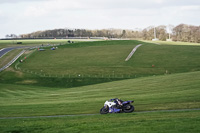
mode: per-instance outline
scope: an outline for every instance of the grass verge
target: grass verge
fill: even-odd
[[[151,133],[167,133],[171,132],[176,133],[182,132],[183,133],[187,133],[189,132],[196,133],[200,132],[199,123],[200,125],[200,111],[187,111],[183,112],[166,112],[158,113],[160,112],[152,113],[142,113],[120,114],[99,115],[91,116],[78,116],[58,118],[45,118],[23,119],[16,119],[0,120],[1,123],[0,128],[0,132],[9,133],[19,132],[22,133],[35,133],[39,132],[46,133],[57,133],[61,132],[76,133],[83,132],[81,133],[112,132],[120,133],[123,132],[133,132],[142,133],[146,132]]]

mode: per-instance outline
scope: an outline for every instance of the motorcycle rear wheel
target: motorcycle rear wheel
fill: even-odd
[[[124,106],[123,108],[123,112],[128,113],[130,113],[134,111],[134,106],[129,104],[129,105]]]

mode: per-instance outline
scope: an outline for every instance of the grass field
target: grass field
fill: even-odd
[[[31,39],[26,39],[28,40],[0,40],[0,49],[3,48],[7,47],[22,46],[35,46],[45,44],[43,45],[48,44],[66,44],[69,40],[72,41],[76,42],[87,41],[100,41],[97,39],[87,39],[89,40],[83,39],[33,39],[35,40]],[[17,42],[21,42],[23,44],[17,44]]]
[[[107,132],[166,132],[189,132],[198,133],[200,130],[199,126],[200,122],[200,110],[160,112],[141,112],[144,111],[186,109],[200,109],[200,70],[199,59],[200,52],[200,46],[166,45],[167,44],[158,45],[137,41],[100,41],[98,42],[82,42],[60,46],[54,52],[48,48],[43,51],[31,50],[26,52],[20,59],[28,58],[22,63],[17,62],[6,70],[0,73],[0,118],[7,117],[41,116],[62,115],[76,115],[74,116],[69,116],[53,118],[29,118],[7,119],[0,119],[0,132],[4,133],[9,132],[13,133],[24,132]],[[106,100],[117,97],[126,100],[135,100],[134,104],[136,113],[99,115],[99,111]],[[127,56],[136,45],[143,44],[128,62],[124,61]],[[78,116],[81,114],[96,114],[94,115],[88,115]]]
[[[0,76],[0,81],[4,83],[8,83],[27,84],[43,86],[60,87],[73,87],[92,84],[113,81],[117,80],[134,78],[157,75],[161,75],[178,73],[200,71],[200,66],[199,64],[200,60],[199,55],[200,47],[198,46],[157,45],[153,44],[146,43],[139,41],[102,41],[98,42],[82,42],[73,44],[69,44],[60,46],[54,52],[48,48],[44,51],[30,51],[25,55],[20,58],[23,59],[27,56],[26,62],[22,63],[18,63],[14,65],[20,70],[3,72]],[[125,62],[125,60],[128,55],[135,46],[142,43],[143,44],[129,61]],[[34,82],[24,82],[28,79]]]
[[[106,41],[102,42],[95,42],[76,44],[67,45],[59,47],[57,50],[53,51],[47,48],[46,51],[35,52],[34,56],[31,56],[25,63],[18,65],[21,69],[39,73],[47,75],[55,75],[64,76],[62,75],[70,76],[76,75],[89,76],[97,75],[100,77],[106,77],[115,75],[118,77],[122,77],[125,75],[137,76],[158,75],[166,73],[175,73],[182,72],[195,71],[200,70],[199,65],[200,60],[199,55],[200,47],[196,46],[172,46],[166,45],[162,46],[151,44],[145,44],[139,48],[133,57],[127,62],[124,61],[133,48],[141,42],[135,41],[111,41],[109,42]],[[153,64],[155,67],[151,68]],[[78,47],[83,46],[85,47]]]
[[[1,91],[0,96],[0,117],[32,116],[48,115],[79,114],[98,114],[100,109],[103,105],[104,101],[110,98],[119,97],[125,100],[135,100],[135,111],[154,110],[200,108],[200,100],[199,96],[200,92],[199,88],[200,86],[200,72],[193,72],[189,73],[177,74],[170,75],[140,78],[101,84],[67,89],[42,87],[16,85],[0,84]],[[188,111],[184,112],[148,113],[136,114],[138,113],[126,114],[83,116],[79,116],[59,118],[45,118],[23,119],[8,119],[0,120],[1,123],[5,123],[0,125],[1,131],[9,132],[13,131],[28,132],[62,132],[66,131],[73,132],[94,132],[94,130],[99,132],[103,130],[105,132],[114,131],[119,132],[132,130],[136,130],[139,132],[189,132],[198,132],[200,128],[196,125],[200,124],[200,111]]]
[[[200,72],[191,73],[177,74],[164,76],[160,76],[141,78],[118,81],[107,83],[82,87],[72,88],[67,89],[65,88],[58,88],[40,87],[28,86],[16,85],[4,84],[0,84],[1,91],[0,96],[0,101],[1,109],[0,116],[24,116],[45,115],[68,114],[94,114],[99,113],[99,109],[103,106],[103,102],[108,99],[115,97],[119,97],[125,100],[135,100],[136,111],[152,110],[175,109],[196,108],[200,108],[200,96],[199,98],[200,90],[199,91],[200,83]],[[26,82],[31,82],[27,80]]]
[[[2,125],[0,125],[0,132],[9,133],[9,132],[32,133],[36,133],[40,132],[47,133],[59,133],[63,132],[72,133],[89,133],[106,132],[104,133],[113,132],[119,133],[124,132],[133,132],[142,133],[146,132],[151,133],[167,133],[171,132],[176,133],[196,133],[200,132],[199,124],[200,124],[200,111],[188,111],[186,112],[173,112],[151,113],[143,113],[121,114],[102,115],[86,116],[78,116],[58,118],[45,118],[23,119],[18,119],[0,120],[1,123],[5,123]]]
[[[182,45],[186,45],[191,46],[192,45],[196,46],[200,46],[200,43],[195,43],[185,42],[181,42],[167,41],[148,41],[144,40],[144,42],[153,43],[153,44],[162,45],[177,45],[181,46]]]

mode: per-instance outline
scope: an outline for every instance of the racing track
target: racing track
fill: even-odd
[[[18,47],[12,47],[0,49],[0,59],[2,57],[9,52],[15,49],[28,48],[30,47],[24,46],[20,46]],[[0,67],[0,72],[7,68],[11,65],[13,64],[11,63],[13,63],[26,51],[24,50],[21,52],[7,64],[1,68]]]
[[[31,116],[17,117],[0,117],[0,121],[2,119],[20,119],[35,118],[54,118],[63,117],[67,117],[82,116],[88,116],[97,115],[101,115],[99,114],[79,114],[75,115],[59,115],[45,116]],[[188,111],[199,111],[200,109],[200,108],[196,108],[194,109],[183,109],[169,110],[162,110],[150,111],[146,111],[134,112],[132,112],[137,114],[140,113],[147,113],[162,112],[173,112]]]
[[[30,46],[19,46],[15,47],[12,47],[0,49],[0,59],[2,57],[9,52],[15,49],[19,49],[32,48],[38,48],[41,46],[34,46],[36,47]],[[11,63],[13,63],[26,51],[24,50],[20,53],[7,64],[5,66],[1,68],[0,69],[0,73],[2,71],[11,65],[13,64]],[[56,46],[59,44],[55,45],[54,44],[52,45],[42,46],[45,47]]]
[[[4,48],[0,50],[0,58],[7,53],[12,50],[16,48],[13,47],[11,48]]]
[[[20,47],[12,47],[0,49],[0,58],[7,53],[15,49],[25,48],[29,48],[26,46],[22,46]]]

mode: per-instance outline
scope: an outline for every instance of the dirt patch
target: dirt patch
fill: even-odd
[[[27,55],[33,52],[33,50],[28,50],[23,54]]]
[[[12,72],[16,73],[16,76],[19,77],[23,77],[23,73],[20,71],[18,71],[11,67],[7,67],[9,68],[5,69],[5,71]]]
[[[24,81],[17,82],[15,83],[26,84],[34,84],[38,82],[35,80],[22,80]]]

